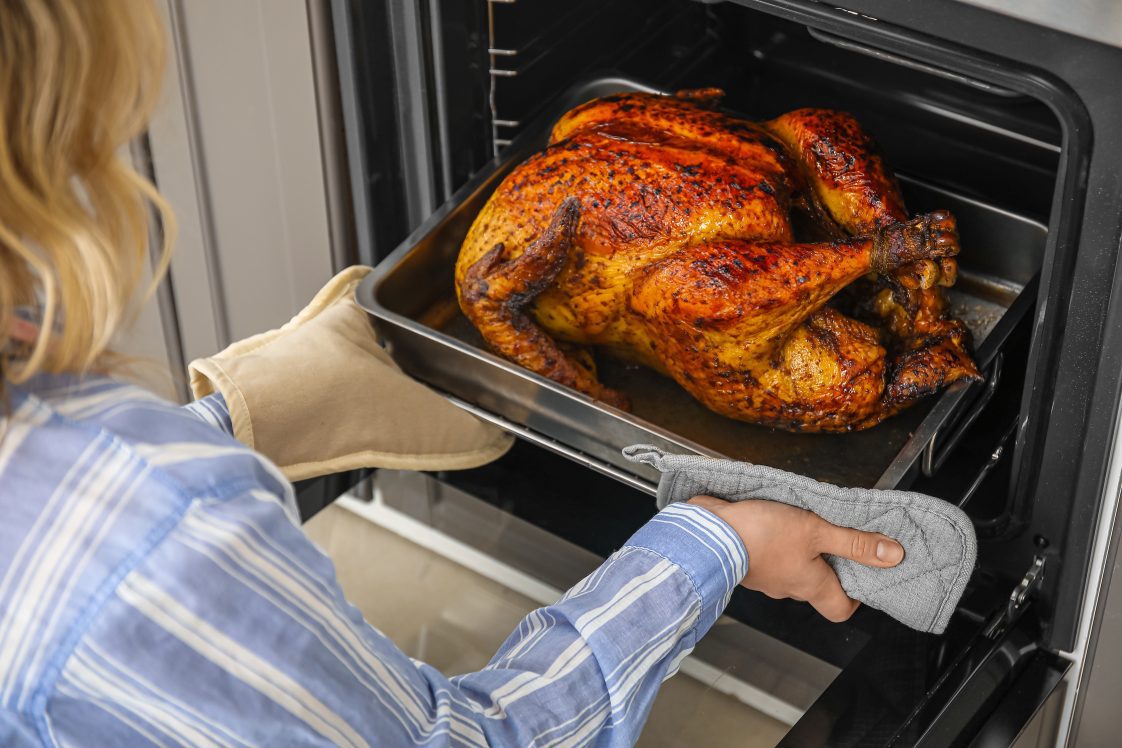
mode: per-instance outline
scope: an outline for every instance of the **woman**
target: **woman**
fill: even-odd
[[[339,591],[332,565],[299,530],[289,476],[304,476],[361,464],[456,468],[480,464],[504,452],[507,439],[394,370],[348,296],[362,269],[345,270],[292,324],[193,365],[196,391],[215,391],[183,409],[112,377],[111,339],[129,316],[146,260],[150,207],[159,215],[166,241],[158,271],[165,269],[175,221],[156,191],[116,156],[145,127],[162,76],[163,28],[150,0],[0,0],[0,387],[3,403],[0,451],[0,745],[495,744],[629,744],[635,741],[658,687],[720,614],[736,584],[808,601],[831,620],[845,619],[856,609],[819,553],[829,552],[882,568],[899,562],[904,551],[888,538],[835,527],[793,507],[753,501],[732,505],[704,496],[660,512],[600,568],[553,605],[528,615],[483,671],[450,678],[409,658],[365,622]],[[336,360],[358,361],[370,373],[359,393],[348,376],[316,390],[300,372],[304,365],[328,377]]]

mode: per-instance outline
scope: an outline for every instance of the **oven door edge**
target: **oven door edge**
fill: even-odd
[[[954,746],[1013,746],[1021,735],[1040,730],[1055,730],[1058,725],[1059,708],[1046,715],[1043,709],[1063,681],[1072,662],[1040,647],[1040,624],[1030,604],[1009,629],[991,638],[981,631],[896,729],[895,734],[885,745],[933,747]],[[862,676],[849,667],[843,670],[778,744],[782,748],[816,748],[830,741],[830,727],[858,709]],[[878,655],[874,641],[857,657],[875,659]]]
[[[1030,611],[998,640],[965,682],[957,687],[924,731],[916,746],[968,745],[973,746],[1012,746],[1032,725],[1033,721],[1063,680],[1072,662],[1039,647],[1040,634],[1036,619]]]

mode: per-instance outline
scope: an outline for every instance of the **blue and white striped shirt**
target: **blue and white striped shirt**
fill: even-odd
[[[106,378],[41,377],[13,390],[0,429],[0,745],[121,745],[628,745],[635,741],[661,681],[670,675],[719,615],[748,564],[742,543],[727,525],[702,508],[678,504],[659,513],[608,561],[555,604],[527,615],[484,670],[451,678],[410,659],[364,620],[342,595],[331,563],[299,529],[292,487],[270,462],[234,441],[224,403],[215,396],[180,409],[136,387]]]

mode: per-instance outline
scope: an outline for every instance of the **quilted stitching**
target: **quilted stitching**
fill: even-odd
[[[760,498],[779,501],[814,511],[835,524],[888,534],[905,545],[905,560],[893,569],[873,569],[843,558],[827,556],[849,595],[921,631],[943,633],[973,569],[976,555],[976,541],[971,521],[959,508],[938,499],[913,492],[841,488],[769,467],[693,455],[668,455],[653,447],[638,445],[623,450],[628,459],[654,466],[662,472],[658,493],[659,507],[700,494],[709,494],[732,501]]]

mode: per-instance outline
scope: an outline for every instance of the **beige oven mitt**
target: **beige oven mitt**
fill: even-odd
[[[513,440],[499,428],[486,424],[401,372],[377,341],[365,312],[353,301],[354,289],[371,268],[354,266],[336,275],[296,317],[280,328],[235,343],[214,356],[193,361],[189,366],[191,388],[196,398],[220,391],[229,407],[235,438],[274,461],[291,481],[363,467],[426,470],[464,469],[486,464],[507,452]]]

